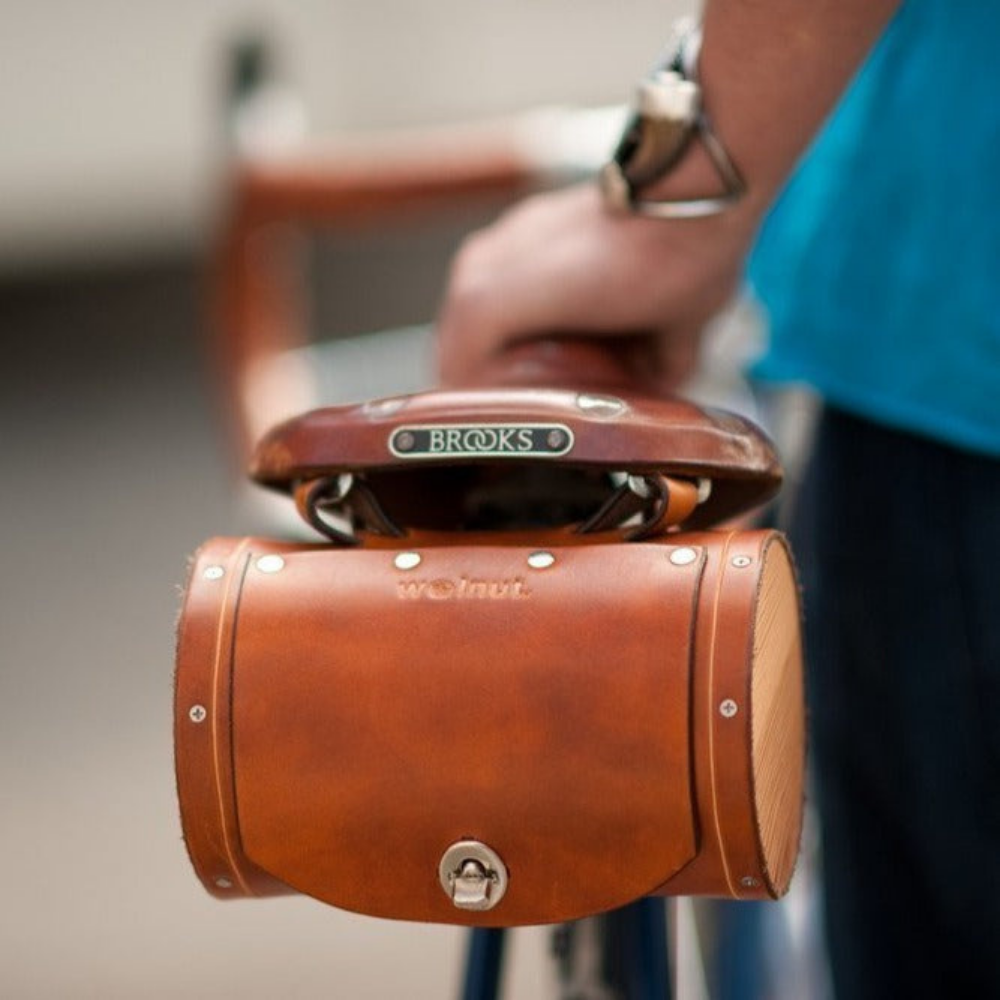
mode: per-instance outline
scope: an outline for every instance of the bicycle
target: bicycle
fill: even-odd
[[[387,167],[381,147],[374,161],[356,152],[326,168],[307,157],[277,161],[244,162],[236,175],[232,208],[218,259],[217,317],[232,409],[236,412],[239,447],[245,452],[260,431],[288,413],[310,408],[316,396],[306,390],[314,382],[315,368],[306,357],[288,349],[303,348],[306,340],[296,318],[295,238],[289,228],[380,221],[417,208],[437,214],[444,198],[457,190],[463,198],[492,198],[522,192],[527,182],[549,174],[530,158],[518,161],[496,135],[491,149],[471,148],[467,134],[447,158],[429,154],[420,143],[398,150]],[[665,906],[662,900],[645,898],[619,911],[561,927],[554,940],[564,1000],[645,1000],[669,995],[670,962],[668,956]],[[505,931],[476,928],[470,937],[463,997],[467,1000],[494,1000],[499,992]]]

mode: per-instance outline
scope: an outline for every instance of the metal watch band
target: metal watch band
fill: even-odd
[[[654,70],[637,88],[634,110],[611,161],[601,170],[598,180],[606,205],[612,209],[662,219],[698,218],[717,214],[732,206],[746,192],[746,185],[738,169],[714,130],[702,105],[701,88],[697,81],[697,63],[701,41],[701,27],[688,25],[676,34],[672,53],[660,68]],[[701,142],[716,170],[724,190],[717,194],[687,199],[662,199],[644,198],[641,191],[669,175],[693,141]]]

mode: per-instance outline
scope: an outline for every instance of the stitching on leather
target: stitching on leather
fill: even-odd
[[[221,748],[219,735],[218,690],[224,636],[229,632],[231,636],[228,649],[227,664],[231,673],[232,667],[233,645],[235,638],[236,601],[230,614],[230,593],[234,585],[242,592],[243,583],[249,562],[249,539],[243,539],[231,557],[231,564],[236,565],[242,560],[243,565],[239,574],[227,575],[226,588],[223,599],[223,612],[219,618],[216,638],[212,688],[212,738],[214,773],[221,828],[225,852],[232,872],[245,894],[254,895],[237,862],[227,822],[221,772]],[[228,730],[232,730],[231,715]]]
[[[712,612],[711,646],[709,652],[708,703],[708,741],[709,767],[713,815],[713,824],[716,834],[722,868],[730,894],[735,897],[738,895],[731,876],[720,820],[720,810],[717,796],[715,746],[716,722],[714,709],[715,691],[715,669],[719,616],[723,582],[728,561],[728,554],[731,541],[735,533],[731,531],[726,537],[721,554]]]

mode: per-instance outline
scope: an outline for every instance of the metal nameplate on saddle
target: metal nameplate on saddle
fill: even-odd
[[[745,898],[779,897],[788,887],[798,849],[803,799],[804,736],[798,591],[788,545],[778,531],[742,529],[723,523],[775,494],[782,474],[769,440],[742,418],[631,391],[525,385],[444,390],[307,413],[272,430],[256,450],[251,475],[263,485],[291,494],[306,521],[323,534],[311,543],[261,538],[215,538],[204,544],[193,561],[179,628],[175,716],[177,777],[185,839],[198,878],[218,898],[300,892],[345,909],[389,918],[493,926],[548,923],[603,912],[649,894],[698,894]]]
[[[389,449],[395,457],[407,459],[485,457],[539,458],[563,456],[573,449],[574,437],[570,428],[562,424],[485,423],[468,425],[447,423],[403,427],[392,430],[388,439]]]

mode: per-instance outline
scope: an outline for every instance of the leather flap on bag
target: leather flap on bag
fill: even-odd
[[[650,892],[683,867],[696,853],[689,710],[694,607],[703,561],[669,560],[670,547],[658,543],[553,549],[543,556],[519,546],[428,547],[401,559],[392,551],[286,551],[279,573],[249,552],[231,638],[233,778],[241,849],[252,863],[296,889],[342,908],[391,918],[493,925],[559,922],[619,906]],[[438,866],[450,845],[467,839],[483,843],[501,859],[508,879],[505,895],[492,911],[459,913],[442,884]]]
[[[297,482],[345,473],[361,473],[378,482],[379,497],[390,507],[415,493],[433,491],[434,470],[527,463],[614,472],[655,473],[711,481],[711,490],[685,523],[689,528],[706,527],[767,501],[780,487],[782,469],[769,439],[750,422],[734,414],[702,408],[683,400],[630,394],[614,395],[554,388],[524,388],[439,390],[363,404],[314,410],[270,430],[255,451],[250,470],[254,480],[276,489],[291,490]],[[385,474],[394,470],[407,475],[394,478]]]

